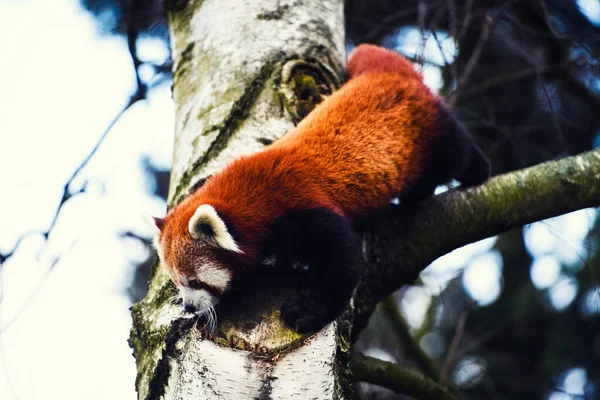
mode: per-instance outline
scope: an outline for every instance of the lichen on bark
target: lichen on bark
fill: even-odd
[[[495,177],[481,186],[467,189],[456,189],[428,199],[411,207],[390,206],[370,221],[365,232],[365,272],[362,282],[357,291],[355,321],[353,328],[353,339],[363,329],[376,304],[404,284],[413,282],[421,271],[437,258],[457,248],[532,222],[588,207],[600,207],[600,149],[575,156],[534,166],[526,169]]]

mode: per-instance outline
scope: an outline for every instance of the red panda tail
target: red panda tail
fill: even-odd
[[[416,71],[411,63],[399,54],[393,51],[376,46],[367,44],[362,44],[352,52],[348,61],[347,71],[351,78],[355,78],[360,75],[367,72],[380,73],[393,73],[405,76],[408,79],[422,80],[421,75]]]

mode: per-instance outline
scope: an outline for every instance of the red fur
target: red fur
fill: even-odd
[[[346,68],[348,73],[351,78],[355,78],[366,72],[373,73],[391,73],[401,76],[406,79],[414,80],[418,82],[422,80],[421,75],[417,72],[409,61],[392,51],[377,46],[365,44],[356,48],[353,52]]]
[[[245,264],[258,258],[259,245],[268,237],[266,229],[274,220],[290,211],[324,207],[353,220],[387,204],[402,191],[416,182],[430,158],[432,145],[439,135],[438,120],[442,104],[423,83],[422,79],[409,62],[397,54],[375,46],[363,45],[355,50],[348,62],[349,82],[318,106],[295,128],[278,141],[256,154],[239,158],[208,180],[205,185],[168,213],[162,233],[162,243],[171,243],[163,250],[166,260],[176,260],[192,241],[188,232],[188,222],[199,205],[209,204],[234,224],[236,234],[235,238],[245,255],[228,254],[229,262]],[[219,251],[215,249],[215,257],[225,257]]]

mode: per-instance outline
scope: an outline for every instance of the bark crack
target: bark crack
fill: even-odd
[[[273,370],[273,365],[268,364],[265,368],[262,384],[259,390],[259,396],[256,397],[255,400],[272,400],[271,393],[272,395],[272,382],[278,378],[272,376]]]
[[[166,388],[171,372],[170,360],[178,358],[182,351],[177,346],[177,342],[189,332],[193,327],[195,323],[195,319],[185,319],[181,318],[173,322],[165,338],[165,346],[153,372],[151,380],[149,384],[148,393],[145,400],[158,400],[165,394]]]
[[[278,60],[275,59],[265,64],[247,86],[244,92],[234,104],[229,114],[218,128],[219,130],[217,136],[202,156],[192,164],[192,165],[182,176],[175,191],[170,208],[183,200],[192,177],[198,173],[205,166],[207,162],[216,157],[222,150],[226,148],[230,139],[248,115],[256,100],[264,87],[263,82],[273,73],[274,67]]]

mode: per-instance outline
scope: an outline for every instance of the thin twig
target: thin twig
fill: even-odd
[[[63,187],[63,191],[62,196],[49,226],[46,230],[39,230],[27,232],[20,236],[11,250],[6,253],[0,253],[0,267],[8,259],[13,256],[15,251],[24,239],[34,235],[42,235],[46,241],[54,228],[63,205],[71,198],[76,195],[84,192],[85,188],[85,182],[81,189],[73,193],[68,189],[71,184],[96,153],[114,126],[129,108],[139,101],[145,99],[147,92],[147,87],[141,81],[136,67],[136,81],[138,84],[134,93],[130,96],[128,101],[122,109],[117,114],[104,130],[96,143],[87,155],[76,168]],[[136,65],[137,56],[130,52],[134,65]],[[130,50],[135,52],[135,48],[132,48],[130,43]]]
[[[50,224],[46,230],[39,230],[27,232],[17,239],[16,243],[11,250],[5,253],[0,253],[0,266],[8,259],[14,255],[14,253],[23,240],[34,235],[41,235],[47,240],[54,228],[61,210],[65,203],[71,198],[76,195],[84,192],[86,186],[76,192],[70,192],[69,187],[81,171],[89,162],[95,154],[105,139],[108,134],[116,123],[129,108],[138,101],[143,99],[140,95],[140,91],[138,90],[130,98],[128,102],[109,124],[100,137],[94,146],[84,159],[74,171],[63,187],[63,193]]]
[[[444,67],[449,69],[451,73],[452,77],[453,80],[457,80],[457,76],[456,63],[450,63],[447,58],[444,51],[441,41],[439,38],[436,30],[432,30],[432,34],[439,50],[442,56],[442,58],[444,62]],[[446,83],[444,83],[444,86],[446,86]]]
[[[474,0],[467,0],[465,16],[461,29],[457,36],[454,37],[457,44],[460,44],[469,30],[470,24],[473,17],[473,10],[472,12]]]
[[[371,21],[359,18],[355,16],[349,17],[355,23],[369,24],[374,27],[360,38],[362,42],[374,42],[381,36],[391,27],[396,27],[398,22],[404,18],[412,15],[416,12],[418,7],[414,6],[415,7],[404,8],[400,8],[400,11],[393,13],[386,17],[375,23]]]
[[[414,340],[416,343],[420,343],[424,336],[429,332],[430,332],[435,324],[434,319],[435,321],[435,316],[437,301],[438,298],[433,296],[424,314],[424,320],[420,327],[415,331],[414,336]]]
[[[427,4],[423,0],[419,0],[418,3],[418,22],[417,22],[419,29],[421,39],[420,48],[417,55],[420,59],[424,58],[425,51],[425,47],[427,36],[425,33],[425,20],[427,13]],[[423,65],[421,62],[421,70],[423,69]]]
[[[556,111],[552,101],[552,98],[548,91],[546,82],[545,84],[540,77],[540,85],[545,98],[552,116],[553,125],[561,141],[560,146],[563,149],[569,154],[568,144],[565,139],[564,133],[560,123],[559,115]]]
[[[491,88],[540,74],[543,75],[561,70],[567,68],[569,64],[563,63],[564,64],[536,66],[500,75],[487,79],[476,85],[459,93],[455,91],[453,94],[455,104],[459,99],[463,100],[472,97],[485,91]]]
[[[482,31],[477,43],[467,63],[463,72],[457,81],[457,87],[455,91],[451,93],[447,100],[450,105],[454,105],[456,101],[457,93],[466,85],[479,62],[485,45],[492,31],[496,20],[486,15],[482,25]]]
[[[437,380],[439,376],[439,371],[432,361],[425,353],[411,335],[408,327],[403,317],[400,313],[395,296],[391,294],[381,305],[390,318],[403,345],[407,353],[416,363],[423,372],[430,378],[434,380]]]
[[[581,82],[574,68],[575,63],[570,60],[571,49],[570,44],[564,37],[559,37],[560,33],[554,28],[550,20],[550,13],[544,0],[538,0],[537,2],[525,3],[531,7],[532,11],[540,16],[546,30],[550,37],[548,40],[551,48],[553,46],[559,50],[564,63],[570,67],[563,69],[560,77],[563,81],[564,85],[573,93],[579,96],[581,100],[585,101],[589,107],[595,110],[600,108],[600,96],[597,96],[588,86]]]
[[[6,386],[10,395],[13,400],[20,400],[13,385],[9,367],[8,362],[6,357],[6,353],[3,339],[0,334],[0,362],[2,366],[2,374],[6,383]]]
[[[457,10],[455,0],[447,0],[447,2],[449,18],[450,35],[455,38],[456,38],[457,32],[458,32],[457,27],[457,20],[458,22],[457,14]]]
[[[0,334],[0,362],[2,366],[2,374],[6,383],[6,386],[12,399],[18,400],[19,398],[14,388],[9,370],[7,361],[6,356],[6,352],[4,346],[3,339]],[[4,287],[4,281],[3,270],[4,269],[0,268],[0,287]],[[0,290],[0,305],[3,301],[4,297],[4,290]]]
[[[0,332],[3,333],[15,323],[23,312],[33,303],[33,301],[39,293],[41,288],[43,287],[50,273],[58,263],[61,257],[56,257],[51,263],[45,273],[37,283],[23,303],[21,304],[19,309],[15,312],[11,319],[4,324],[0,327]],[[70,246],[72,248],[74,244]]]
[[[450,372],[453,366],[455,361],[455,357],[458,347],[463,336],[465,326],[467,320],[468,312],[463,311],[460,316],[456,328],[455,333],[448,352],[447,356],[440,372],[439,379],[439,383],[443,385],[445,384],[448,378]]]
[[[148,247],[152,247],[152,243],[153,243],[152,239],[145,237],[139,235],[131,231],[123,231],[125,232],[121,232],[119,236],[122,238],[131,238],[139,241],[144,245]]]

